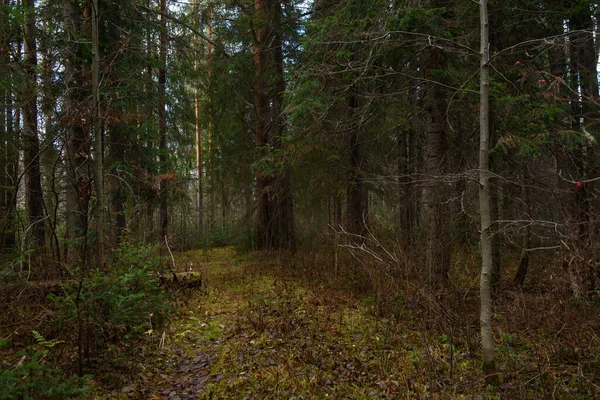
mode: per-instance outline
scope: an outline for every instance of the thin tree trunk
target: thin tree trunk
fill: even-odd
[[[491,237],[492,259],[492,289],[495,291],[499,289],[501,281],[501,258],[500,247],[501,249],[500,236],[494,231],[497,229],[491,229],[490,233]],[[500,197],[499,188],[500,190],[500,180],[490,176],[490,187],[492,188],[490,194],[490,217],[491,223],[498,220]],[[490,155],[490,172],[493,173],[500,170],[498,163],[499,155],[496,153]],[[490,128],[490,147],[493,147],[495,143],[494,135]],[[488,110],[488,116],[490,113]]]
[[[596,123],[590,117],[596,107],[593,103],[598,96],[598,83],[596,69],[597,57],[595,53],[593,36],[592,32],[594,27],[590,13],[582,11],[579,7],[574,9],[569,19],[569,29],[572,33],[569,42],[570,64],[570,82],[572,91],[571,112],[571,130],[578,132],[584,131],[589,123]],[[587,246],[591,204],[591,200],[587,194],[592,192],[585,187],[575,192],[575,223],[577,227],[577,245],[582,249]],[[574,167],[580,180],[584,181],[589,174],[588,167],[590,148],[588,144],[584,143],[577,146],[575,159],[577,161]]]
[[[521,240],[522,242],[522,250],[518,268],[513,281],[517,286],[522,287],[524,284],[527,276],[529,264],[529,254],[528,249],[530,245],[530,229],[528,225],[523,231]],[[530,213],[529,181],[525,171],[523,174],[521,190],[522,212],[522,216],[521,218],[526,220],[531,218]]]
[[[10,145],[8,137],[7,115],[10,111],[7,106],[7,102],[8,96],[7,91],[4,87],[0,87],[0,215],[2,219],[0,222],[0,252],[5,248],[5,239],[4,237],[5,229],[9,220],[8,207],[8,178],[7,174],[8,156],[8,146]],[[8,13],[6,7],[8,0],[0,0],[0,71],[5,72],[8,64],[9,50],[8,17]]]
[[[117,167],[112,172],[109,180],[111,189],[110,202],[110,209],[113,216],[114,214],[114,221],[112,224],[112,242],[111,246],[116,247],[125,239],[127,231],[126,207],[127,195],[123,187],[123,176],[121,169],[125,164],[125,145],[123,142],[127,134],[119,124],[111,127],[109,135],[110,162]]]
[[[398,132],[397,136],[398,152],[398,178],[400,203],[399,207],[399,218],[401,234],[404,242],[407,246],[411,244],[414,232],[414,219],[412,203],[414,201],[413,196],[413,191],[412,178],[410,169],[412,164],[416,163],[410,144],[413,139],[414,133],[411,129]]]
[[[197,219],[196,221],[199,237],[202,238],[203,232],[203,180],[202,155],[202,136],[200,120],[201,118],[201,107],[199,93],[199,79],[197,78],[195,82],[194,92],[195,112],[195,125],[196,147],[196,162],[197,184],[196,207]],[[200,38],[196,33],[195,38],[196,54],[195,52],[194,69],[195,73],[198,74],[198,70],[200,55]],[[196,0],[194,7],[195,20],[195,26],[196,30],[200,30],[200,17],[199,0]]]
[[[363,178],[362,170],[364,167],[364,152],[362,148],[361,137],[360,132],[361,128],[357,122],[353,122],[354,126],[352,127],[349,139],[349,151],[350,155],[349,164],[350,175],[347,190],[347,204],[348,232],[355,235],[354,240],[361,243],[364,242],[367,229],[367,191]],[[351,115],[351,120],[358,121],[359,119],[357,115],[359,106],[356,88],[352,88],[349,103]]]
[[[85,101],[84,84],[82,74],[84,67],[81,61],[83,57],[81,46],[77,44],[77,38],[82,35],[82,24],[83,12],[76,1],[70,0],[64,0],[64,26],[70,38],[66,46],[65,68],[64,77],[66,89],[65,98],[65,109],[63,120],[66,138],[66,171],[67,179],[66,204],[66,241],[63,253],[68,264],[73,266],[83,265],[85,244],[83,243],[86,236],[88,220],[88,207],[90,192],[89,177],[85,166],[89,158],[89,144],[83,120],[85,119],[82,113]]]
[[[168,195],[167,191],[168,187],[168,180],[165,175],[167,172],[167,132],[166,109],[166,73],[167,51],[167,17],[166,0],[160,0],[161,25],[160,42],[160,65],[158,78],[159,88],[158,104],[159,126],[160,135],[159,150],[159,160],[162,176],[160,180],[160,205],[159,216],[161,241],[168,235]]]
[[[275,78],[274,90],[272,96],[272,119],[273,129],[272,138],[275,149],[279,149],[283,148],[282,137],[284,133],[285,125],[283,110],[283,96],[286,88],[285,84],[283,62],[283,49],[282,26],[281,22],[282,12],[280,1],[273,1],[273,36],[272,43],[273,47],[271,51],[273,55]],[[274,217],[276,226],[276,233],[277,247],[287,249],[295,252],[296,247],[295,238],[295,222],[293,204],[293,193],[291,172],[287,162],[282,175],[277,177],[275,213]]]
[[[13,94],[9,91],[6,96],[6,136],[7,140],[6,155],[6,179],[7,184],[6,189],[6,218],[3,224],[0,239],[6,249],[15,246],[16,242],[15,221],[15,211],[17,202],[19,165],[18,148],[20,139],[18,134],[20,123],[20,115],[17,108],[14,107],[14,103],[12,98]],[[13,110],[14,109],[15,117],[13,120]]]
[[[426,141],[424,167],[429,182],[424,185],[422,192],[423,208],[423,220],[426,238],[426,261],[429,278],[433,284],[447,282],[450,265],[449,246],[446,230],[442,222],[444,218],[442,207],[445,192],[443,183],[439,181],[437,177],[443,175],[444,171],[443,159],[446,152],[445,125],[445,117],[446,103],[444,91],[434,83],[427,86],[426,102],[427,122],[425,137]],[[444,68],[446,63],[446,55],[443,50],[437,47],[431,47],[429,51],[427,66],[432,70]]]
[[[35,16],[35,0],[23,0],[26,11],[25,27],[24,58],[25,72],[29,79],[27,83],[23,98],[23,128],[24,162],[26,173],[26,203],[32,235],[38,247],[44,247],[45,240],[44,208],[40,166],[40,148],[38,135],[37,112],[37,58]]]
[[[94,214],[95,218],[96,240],[96,267],[99,268],[103,266],[104,262],[104,205],[103,158],[103,148],[102,117],[100,105],[99,87],[100,65],[99,36],[99,15],[98,0],[92,0],[92,88],[94,108],[93,122],[94,136],[94,178],[96,194],[96,205]]]
[[[489,141],[490,135],[489,126],[489,31],[487,4],[487,0],[480,0],[481,49],[480,88],[480,136],[479,165],[480,171],[479,194],[481,221],[481,248],[482,266],[480,284],[480,294],[481,300],[480,317],[483,360],[483,370],[487,383],[496,384],[498,380],[496,372],[494,354],[494,342],[492,332],[492,311],[491,296],[493,267],[492,252],[491,227],[490,185],[489,154]]]

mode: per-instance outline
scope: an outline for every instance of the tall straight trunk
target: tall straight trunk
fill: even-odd
[[[582,98],[572,101],[572,118],[573,122],[572,129],[577,131],[582,130],[587,134],[587,129],[596,124],[595,114],[598,109],[598,87],[597,64],[598,57],[594,43],[594,33],[595,25],[590,8],[586,10],[579,6],[574,6],[574,11],[569,20],[569,28],[574,33],[570,36],[569,47],[571,64],[572,90]],[[590,224],[592,217],[592,193],[594,192],[593,183],[589,182],[585,184],[582,190],[576,191],[576,211],[575,216],[578,227],[579,243],[582,247],[590,245]],[[577,168],[580,180],[585,181],[588,176],[595,176],[595,171],[589,170],[593,165],[593,147],[592,142],[587,140],[577,148],[579,155]]]
[[[402,238],[405,244],[410,245],[413,239],[415,227],[415,209],[413,206],[414,201],[413,174],[412,168],[416,162],[414,148],[410,145],[414,140],[415,132],[411,129],[400,130],[397,134],[398,156],[397,160],[399,192],[399,219]]]
[[[590,8],[586,8],[576,5],[572,5],[571,14],[569,18],[569,29],[571,33],[569,40],[571,90],[577,95],[571,100],[572,122],[572,129],[585,137],[577,147],[574,159],[574,166],[573,170],[577,171],[577,178],[583,182],[583,186],[575,191],[573,206],[574,238],[575,246],[580,255],[588,251],[593,245],[598,232],[598,225],[593,223],[593,213],[595,198],[595,182],[589,181],[589,177],[597,176],[598,172],[594,156],[597,148],[588,130],[592,128],[597,122],[595,116],[598,110],[598,87],[597,64],[598,57],[595,45],[595,19]],[[573,270],[577,265],[569,262],[569,267],[574,295],[578,297],[584,290],[593,289],[597,273],[588,267],[586,273],[578,268]],[[587,275],[587,283],[579,280],[583,275]]]
[[[207,28],[207,36],[208,40],[207,45],[207,74],[210,82],[212,75],[212,56],[213,48],[212,39],[213,35],[212,12],[212,7],[211,0],[207,0],[206,20]],[[213,129],[211,116],[209,115],[208,121],[207,138],[208,144],[207,148],[209,157],[212,151],[212,133]],[[210,96],[210,90],[208,95]]]
[[[203,167],[204,171],[204,182],[209,187],[217,187],[216,177],[218,176],[217,170],[213,171],[213,162],[214,157],[213,140],[213,121],[211,113],[207,111],[207,126],[205,140],[206,140],[205,147],[206,150]],[[213,35],[212,14],[212,7],[211,0],[207,0],[206,11],[206,27],[208,42],[206,43],[207,69],[208,82],[207,89],[207,104],[210,104],[212,100],[212,78],[213,64],[212,56],[213,48],[212,39]],[[214,190],[209,190],[207,202],[209,206],[204,206],[203,214],[205,221],[203,221],[208,232],[214,228],[215,216],[214,212],[216,201],[215,199],[216,195]],[[214,178],[215,182],[211,182]]]
[[[92,89],[94,108],[93,122],[94,138],[94,178],[96,194],[96,206],[94,212],[96,236],[96,268],[103,267],[104,261],[104,209],[103,154],[103,142],[101,108],[99,92],[100,61],[99,38],[99,15],[98,0],[92,0],[92,7]]]
[[[117,167],[112,172],[109,180],[111,189],[110,198],[110,210],[115,219],[111,224],[112,230],[111,234],[112,240],[112,246],[116,247],[125,239],[127,230],[127,221],[125,216],[127,195],[123,187],[123,175],[121,169],[125,164],[125,146],[124,141],[127,134],[120,124],[111,127],[108,137],[110,150],[110,162]],[[123,110],[121,107],[121,114]]]
[[[38,134],[37,113],[37,58],[35,16],[35,0],[23,0],[26,13],[24,35],[24,60],[25,72],[28,78],[23,96],[23,129],[24,163],[26,174],[26,204],[32,236],[39,247],[43,247],[45,242],[44,206],[40,166],[40,148]]]
[[[499,153],[490,154],[490,186],[492,189],[490,193],[490,218],[492,222],[497,221],[499,216],[500,196],[500,188],[501,180],[493,177],[492,174],[494,175],[501,170],[499,163]],[[498,290],[501,282],[501,255],[500,251],[501,247],[500,236],[492,231],[490,233],[491,237],[492,259],[492,286],[493,290]],[[496,142],[494,129],[490,128],[490,147],[494,146]],[[491,113],[488,110],[488,115]]]
[[[14,247],[16,243],[15,220],[15,211],[16,207],[18,190],[19,160],[19,155],[17,150],[19,146],[19,137],[20,115],[17,108],[14,107],[13,94],[9,91],[6,95],[6,135],[7,145],[5,149],[6,155],[6,179],[5,196],[6,200],[5,217],[2,224],[0,234],[0,241],[5,248]],[[15,117],[13,120],[13,110]]]
[[[8,208],[8,179],[7,175],[8,155],[8,149],[9,143],[8,136],[7,115],[10,111],[7,106],[7,102],[8,96],[7,91],[4,87],[0,87],[0,215],[2,219],[0,221],[0,252],[5,247],[4,232],[9,219]],[[6,66],[8,66],[9,48],[8,19],[8,11],[6,7],[8,0],[0,0],[0,74],[4,74],[8,73]]]
[[[85,101],[84,84],[82,74],[84,67],[82,63],[83,54],[81,46],[75,38],[82,36],[82,25],[83,11],[75,0],[63,0],[64,28],[72,39],[67,42],[66,49],[64,78],[66,88],[64,114],[62,119],[66,137],[66,171],[67,179],[66,202],[66,241],[63,253],[68,264],[73,266],[85,264],[85,256],[88,216],[88,207],[91,188],[89,184],[90,180],[87,171],[86,164],[89,158],[89,147],[88,140],[89,136],[86,132],[86,127],[81,114]]]
[[[274,77],[275,81],[272,93],[272,125],[273,131],[272,135],[274,147],[280,150],[283,146],[282,141],[282,137],[284,133],[285,125],[283,109],[283,98],[286,87],[284,76],[283,51],[282,14],[281,1],[273,1],[272,30],[272,43],[273,47],[271,50],[273,57]],[[294,203],[291,171],[286,162],[285,169],[281,175],[276,178],[276,199],[274,221],[275,219],[277,247],[281,248],[288,249],[294,252],[296,248],[295,237],[295,223],[293,201]]]
[[[480,133],[479,166],[480,171],[479,184],[479,197],[481,220],[481,253],[482,265],[480,283],[480,322],[483,358],[483,371],[486,377],[486,382],[494,384],[498,379],[495,368],[494,349],[494,343],[492,331],[492,308],[491,295],[493,270],[491,228],[490,174],[489,145],[490,136],[489,123],[489,58],[489,30],[487,4],[487,0],[480,0],[480,23],[481,31],[480,46]]]
[[[133,110],[139,116],[141,112],[139,102],[134,105],[129,104],[126,97],[117,96],[106,105],[111,107],[104,113],[112,118],[106,118],[106,133],[104,137],[108,145],[108,154],[105,149],[105,158],[110,166],[110,174],[106,177],[106,181],[109,185],[105,192],[109,217],[105,219],[109,221],[109,229],[110,247],[117,248],[127,235],[127,224],[126,209],[127,195],[125,179],[123,168],[127,168],[126,159],[126,149],[135,143],[135,136],[139,131],[139,121],[128,121],[128,117]],[[134,67],[125,63],[142,44],[140,33],[128,28],[126,20],[132,15],[128,8],[133,6],[132,0],[127,0],[122,9],[113,11],[109,9],[103,10],[113,22],[106,25],[106,33],[108,37],[106,54],[111,54],[111,63],[113,67],[109,68],[106,78],[113,90],[119,90],[123,79],[122,74],[130,72]]]
[[[256,118],[255,131],[255,145],[259,151],[259,157],[266,157],[267,147],[270,142],[268,127],[270,116],[268,72],[269,68],[268,37],[268,29],[267,22],[268,16],[266,8],[269,0],[255,0],[254,5],[256,24],[254,31],[253,55],[254,59],[254,106]],[[271,218],[272,214],[273,178],[263,173],[259,173],[256,180],[258,201],[256,237],[256,244],[258,248],[269,248],[273,247],[272,223]]]
[[[271,148],[281,149],[283,145],[281,140],[284,128],[283,105],[283,96],[285,89],[283,70],[281,11],[281,4],[275,0],[254,0],[254,43],[253,47],[255,72],[254,81],[254,103],[256,120],[255,127],[255,144],[261,158],[267,156]],[[256,244],[258,248],[284,248],[295,251],[295,243],[293,199],[290,170],[286,167],[284,171],[278,174],[259,172],[256,177],[258,202],[258,209],[256,235]]]
[[[160,180],[160,202],[159,215],[161,240],[164,240],[168,234],[168,206],[167,179],[165,175],[167,172],[167,132],[166,109],[166,74],[167,52],[167,15],[166,0],[160,0],[161,25],[160,42],[160,66],[158,76],[159,91],[158,98],[159,134],[160,134],[159,145],[159,162],[162,176]]]
[[[518,268],[513,281],[517,286],[522,287],[524,284],[527,276],[529,264],[529,254],[528,250],[530,245],[530,228],[528,224],[523,230],[521,241],[522,249]],[[527,174],[526,169],[522,166],[523,171],[521,188],[522,214],[522,219],[526,220],[531,218],[530,213],[530,201],[529,190],[530,180]]]
[[[8,140],[7,139],[6,118],[5,97],[3,91],[0,91],[0,215],[2,215],[0,225],[2,227],[6,226],[8,220],[7,205],[8,207],[7,194],[7,176],[6,176]],[[0,235],[0,251],[4,248],[4,229],[2,229],[2,235]],[[0,54],[0,65],[4,61]]]
[[[361,132],[362,128],[359,122],[354,122],[350,133],[348,146],[349,150],[349,180],[347,188],[347,228],[349,233],[353,234],[357,242],[364,242],[367,230],[367,218],[368,214],[367,201],[367,190],[363,179],[364,157],[364,152],[362,144]],[[350,97],[348,100],[348,104],[351,115],[350,120],[357,121],[361,120],[357,115],[359,111],[359,104],[357,88],[352,87]]]
[[[443,183],[439,182],[438,177],[443,175],[445,170],[443,160],[446,152],[445,123],[446,100],[444,90],[434,83],[427,85],[425,107],[427,115],[427,122],[425,134],[425,147],[424,172],[427,176],[428,181],[424,186],[422,192],[423,205],[422,211],[426,240],[426,262],[429,280],[433,283],[444,283],[448,277],[450,262],[450,255],[449,242],[443,222],[444,218],[442,206],[445,192]],[[431,47],[428,52],[427,67],[433,70],[445,68],[446,62],[446,54],[441,48]]]
[[[194,92],[195,114],[196,159],[197,188],[196,201],[197,210],[196,211],[196,218],[197,230],[201,239],[203,232],[203,180],[202,155],[202,135],[200,119],[201,119],[201,106],[199,94],[199,79],[197,78],[195,82]],[[200,40],[199,35],[195,34],[195,46],[196,48],[194,64],[194,70],[197,75],[200,57]],[[194,7],[194,14],[195,28],[198,32],[200,29],[200,19],[199,0],[196,0]]]

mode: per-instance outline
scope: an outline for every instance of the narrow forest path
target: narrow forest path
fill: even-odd
[[[400,322],[372,316],[370,298],[360,300],[322,283],[302,279],[290,266],[272,256],[256,254],[241,257],[229,248],[207,251],[192,251],[175,255],[180,270],[193,263],[195,273],[202,273],[206,288],[185,289],[180,295],[182,302],[164,332],[152,332],[144,359],[137,361],[143,373],[132,377],[132,383],[119,391],[119,397],[147,399],[308,399],[318,398],[355,399],[423,397],[447,397],[449,393],[477,385],[474,381],[447,382],[449,346],[441,341],[424,345],[427,339],[412,330],[409,315]],[[470,364],[463,363],[463,373]],[[455,354],[455,362],[461,358],[460,354]]]

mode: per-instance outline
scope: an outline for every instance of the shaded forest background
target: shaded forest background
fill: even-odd
[[[153,293],[165,303],[153,302],[145,312],[167,315],[166,300],[152,272],[178,279],[171,252],[230,245],[244,251],[264,250],[289,252],[309,275],[327,279],[345,279],[359,295],[372,297],[377,315],[394,315],[400,294],[412,293],[459,310],[479,275],[480,210],[479,205],[480,9],[473,1],[425,0],[203,1],[0,0],[0,283],[8,303],[27,282],[56,296],[55,282],[72,282],[59,296],[78,330],[78,370],[82,376],[95,340],[108,341],[121,330],[90,340],[87,324],[94,315],[94,291],[107,276],[132,279],[123,286]],[[523,290],[593,305],[597,298],[600,257],[598,210],[598,4],[591,1],[489,1],[491,231],[494,297]],[[146,317],[127,315],[142,332]],[[160,254],[158,262],[147,254]]]

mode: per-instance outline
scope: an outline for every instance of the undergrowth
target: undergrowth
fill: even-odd
[[[71,271],[72,279],[63,281],[23,281],[20,276],[1,290],[8,300],[6,317],[14,319],[0,328],[0,343],[4,344],[0,349],[0,361],[4,367],[0,379],[0,399],[39,398],[70,398],[85,391],[84,375],[90,373],[101,375],[103,379],[131,372],[131,361],[139,352],[134,344],[143,335],[161,327],[172,310],[169,298],[157,279],[160,268],[160,261],[155,248],[123,244],[113,255],[109,265],[101,269],[79,267]]]
[[[81,308],[71,308],[70,321],[78,310],[100,316],[89,326],[99,347],[94,349],[96,373],[94,391],[79,398],[298,399],[328,398],[345,399],[401,398],[528,398],[593,399],[600,393],[600,319],[596,302],[572,299],[559,270],[546,263],[535,284],[516,290],[506,280],[494,298],[494,335],[501,386],[486,386],[481,370],[478,312],[478,262],[471,252],[454,254],[453,274],[446,288],[433,288],[420,281],[418,266],[409,267],[400,257],[374,262],[373,258],[325,249],[291,255],[283,253],[237,253],[228,247],[206,251],[200,250],[176,254],[177,271],[190,270],[202,277],[202,286],[176,288],[177,312],[169,314],[163,303],[143,303],[152,299],[168,300],[148,275],[154,264],[124,262],[114,275],[91,279]],[[46,369],[52,352],[73,343],[70,336],[39,334],[29,351],[54,345],[46,355],[26,357]],[[5,353],[4,363],[14,372],[20,363],[17,349]],[[55,316],[70,308],[55,301]],[[44,376],[61,375],[55,370],[49,369]],[[507,276],[517,266],[507,263]],[[168,322],[163,328],[155,314]],[[68,290],[62,301],[74,298]]]

